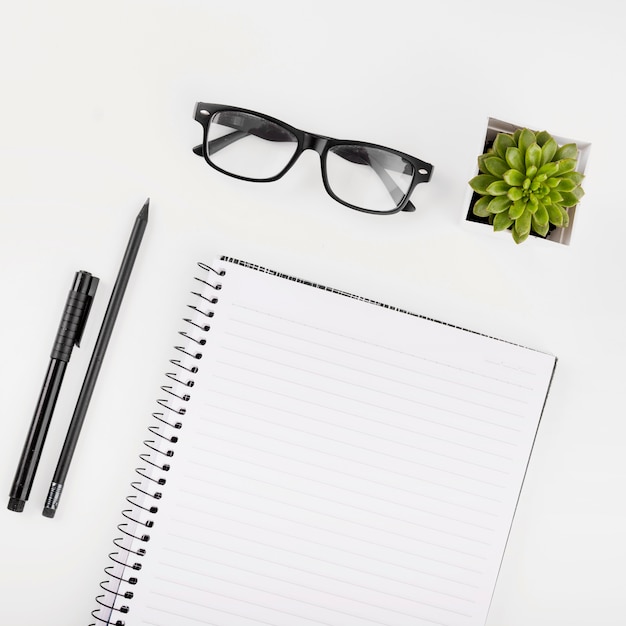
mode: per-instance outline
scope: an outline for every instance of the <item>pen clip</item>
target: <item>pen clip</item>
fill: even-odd
[[[99,282],[99,278],[92,275],[85,271],[84,274],[89,274],[89,279],[88,290],[86,294],[86,299],[78,325],[74,342],[77,347],[80,347],[80,343],[88,319]]]
[[[79,346],[99,281],[98,278],[85,271],[77,271],[75,277],[73,285],[69,293],[51,354],[51,358],[67,362],[69,361],[74,345]]]

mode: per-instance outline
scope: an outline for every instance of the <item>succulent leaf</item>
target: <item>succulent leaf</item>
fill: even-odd
[[[513,221],[520,217],[525,210],[526,210],[527,204],[524,200],[518,200],[511,205],[508,215]]]
[[[553,204],[546,207],[549,217],[549,222],[559,227],[563,225],[563,215],[561,211],[560,206],[556,204]]]
[[[571,207],[577,204],[584,194],[584,192],[581,187],[577,187],[574,191],[570,192],[561,191],[562,200],[561,204],[565,207]]]
[[[578,201],[575,195],[571,192],[561,192],[562,200],[562,206],[566,207],[570,207],[575,205]]]
[[[531,145],[536,144],[536,137],[534,132],[526,128],[522,129],[520,134],[518,143],[519,149],[523,152],[527,152]]]
[[[518,245],[527,239],[530,233],[526,233],[522,234],[518,233],[517,229],[514,227],[512,230],[512,235],[514,240]]]
[[[503,180],[508,184],[513,187],[521,187],[524,183],[526,177],[523,173],[518,170],[514,169],[508,169],[507,165],[507,169],[502,175]]]
[[[487,209],[489,213],[493,214],[497,214],[502,212],[507,211],[511,204],[511,200],[505,195],[501,195],[493,198],[490,202]]]
[[[548,198],[554,203],[558,204],[562,203],[563,199],[563,198],[560,192],[556,190],[551,190],[549,193]]]
[[[482,195],[488,195],[487,189],[489,185],[498,180],[497,178],[491,175],[485,174],[479,174],[472,179],[469,184],[473,190]]]
[[[493,155],[488,154],[482,162],[480,166],[483,172],[491,174],[501,179],[503,175],[509,168],[505,160]]]
[[[541,225],[549,225],[549,216],[548,211],[545,204],[539,203],[536,211],[531,218],[537,223]]]
[[[509,147],[506,151],[506,161],[512,169],[516,169],[524,173],[525,169],[524,157],[522,152],[519,148],[515,147]]]
[[[520,200],[524,197],[524,191],[519,187],[510,187],[507,193],[507,197],[513,202],[516,202]]]
[[[533,215],[531,223],[532,225],[532,229],[538,234],[545,237],[548,233],[549,229],[549,222],[544,223],[546,224],[541,224],[537,222],[534,215]]]
[[[531,167],[535,167],[535,173],[542,164],[542,150],[540,146],[536,143],[532,143],[527,149],[525,155],[525,162],[526,168],[528,171]]]
[[[557,161],[564,159],[576,159],[578,154],[578,150],[575,143],[570,143],[562,146],[558,149],[555,155],[553,160]]]
[[[487,209],[487,207],[491,201],[491,196],[483,196],[477,200],[473,207],[473,212],[475,216],[482,217],[489,217],[489,212]]]
[[[487,188],[487,191],[490,195],[495,196],[506,195],[510,188],[510,187],[505,181],[501,180],[497,180],[491,183]]]
[[[558,149],[558,145],[556,141],[551,137],[545,143],[541,144],[542,155],[541,160],[541,165],[551,162]]]
[[[495,217],[493,223],[493,227],[495,231],[499,231],[508,229],[514,222],[509,217],[504,211],[503,213],[498,213]]]
[[[546,131],[545,130],[536,134],[536,140],[538,144],[542,147],[551,139],[553,139],[551,135]]]
[[[550,179],[555,181],[556,185],[553,186],[560,191],[573,191],[576,186],[577,186],[575,182],[571,180],[564,178],[560,178],[556,179]]]
[[[582,173],[575,171],[571,171],[573,172],[568,172],[561,175],[560,178],[564,180],[572,180],[575,184],[580,185],[584,179],[584,175]]]
[[[493,145],[493,150],[500,158],[505,159],[506,153],[507,148],[512,147],[516,145],[512,137],[507,134],[501,133],[496,136]]]
[[[541,166],[538,171],[538,175],[544,175],[547,177],[552,177],[556,175],[559,171],[559,166],[558,162],[550,162]]]
[[[515,228],[519,235],[528,234],[530,233],[531,221],[532,214],[528,211],[525,211],[520,217],[515,220]]]
[[[568,159],[562,159],[558,161],[558,173],[561,175],[575,170],[576,164],[576,160],[567,158]]]

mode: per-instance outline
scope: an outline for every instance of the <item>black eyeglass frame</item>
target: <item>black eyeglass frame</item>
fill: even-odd
[[[434,167],[429,163],[400,151],[380,145],[367,142],[337,139],[301,130],[268,115],[243,108],[219,104],[199,102],[195,105],[194,118],[203,128],[203,143],[193,148],[195,154],[203,157],[212,168],[234,178],[254,182],[273,182],[284,176],[291,168],[305,150],[311,149],[316,151],[320,157],[322,180],[327,193],[340,204],[365,213],[387,215],[404,211],[411,212],[416,210],[409,198],[418,184],[429,181]],[[212,162],[206,149],[211,118],[218,113],[224,111],[249,114],[266,120],[292,133],[297,139],[297,148],[289,161],[279,173],[271,177],[260,179],[238,175],[223,169]],[[393,209],[382,211],[360,207],[347,202],[336,195],[329,184],[326,165],[326,158],[330,149],[342,145],[376,149],[389,152],[407,161],[414,168],[411,182],[401,201]]]

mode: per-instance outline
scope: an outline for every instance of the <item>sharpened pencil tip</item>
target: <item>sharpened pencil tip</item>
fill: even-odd
[[[148,198],[144,204],[138,215],[138,218],[145,219],[147,220],[148,216],[150,199]]]

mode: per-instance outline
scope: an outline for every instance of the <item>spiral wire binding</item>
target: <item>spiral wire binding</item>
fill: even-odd
[[[130,602],[134,595],[134,587],[140,578],[135,574],[141,571],[142,564],[140,559],[145,556],[150,538],[149,530],[154,526],[154,517],[158,512],[158,503],[164,494],[159,488],[166,485],[170,459],[174,456],[174,450],[182,424],[178,417],[185,415],[187,409],[181,404],[189,401],[194,383],[193,376],[199,371],[195,362],[203,357],[199,349],[206,344],[206,339],[197,333],[207,333],[210,329],[209,319],[214,316],[214,311],[209,308],[218,302],[218,298],[208,291],[222,289],[218,277],[224,276],[224,270],[217,270],[203,262],[197,264],[206,274],[194,278],[200,285],[200,291],[191,291],[197,303],[186,305],[195,313],[193,318],[183,318],[188,328],[179,332],[186,344],[173,347],[179,354],[169,362],[177,369],[164,375],[173,383],[162,386],[161,390],[167,395],[156,402],[165,411],[156,411],[151,416],[157,421],[147,428],[154,437],[143,442],[148,451],[138,454],[143,464],[134,471],[142,478],[129,484],[135,492],[125,498],[131,507],[120,512],[125,519],[116,527],[123,535],[114,539],[113,543],[119,550],[109,554],[112,565],[107,566],[104,571],[110,577],[99,584],[105,593],[97,596],[96,601],[100,606],[92,611],[92,616],[100,623],[112,626],[125,626],[124,616],[131,611]],[[217,278],[217,282],[210,281]]]

